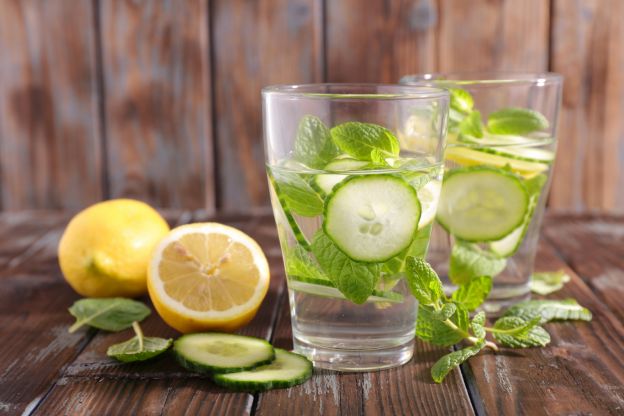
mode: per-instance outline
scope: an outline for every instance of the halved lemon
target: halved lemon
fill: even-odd
[[[184,333],[212,330],[233,331],[247,324],[255,315],[267,292],[270,278],[268,262],[260,246],[250,237],[237,229],[219,223],[198,223],[180,226],[174,229],[158,244],[153,253],[148,272],[148,291],[156,309],[165,322],[177,330]]]

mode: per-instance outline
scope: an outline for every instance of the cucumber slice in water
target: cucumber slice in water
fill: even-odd
[[[310,277],[289,276],[288,288],[292,290],[308,294],[339,299],[346,299],[342,293],[336,288],[330,280]],[[385,291],[374,289],[372,294],[367,300],[367,302],[384,302],[399,303],[403,302],[404,298],[402,294],[391,291]]]
[[[324,168],[325,171],[336,172],[354,171],[361,170],[370,164],[369,162],[348,158],[342,158],[340,159],[336,159],[328,163]]]
[[[447,148],[445,152],[445,160],[454,162],[465,167],[485,165],[499,168],[508,167],[514,172],[526,178],[530,178],[548,170],[549,164],[540,162],[530,161],[509,157],[509,155],[503,156],[486,151],[484,148],[469,148],[461,146],[453,146]]]
[[[249,371],[245,371],[227,374],[218,374],[213,377],[215,383],[233,390],[242,391],[263,391],[278,388],[286,388],[303,383],[311,377],[313,370],[312,362],[303,356],[298,354],[289,352],[282,349],[275,348],[275,360],[269,364],[261,366]]]
[[[329,163],[324,168],[325,171],[334,172],[342,172],[355,171],[363,169],[369,165],[369,162],[346,158],[336,159]],[[345,174],[320,174],[315,176],[313,183],[314,187],[327,195],[331,192],[336,185],[349,176]]]
[[[527,147],[513,147],[503,147],[493,148],[489,147],[479,148],[480,151],[502,156],[508,158],[531,162],[544,163],[551,163],[555,157],[555,152],[548,150],[539,148]]]
[[[452,235],[463,240],[473,242],[483,242],[501,239],[512,232],[523,223],[529,206],[529,196],[521,180],[511,173],[504,170],[482,166],[483,167],[460,168],[452,170],[444,178],[437,215],[438,222]]]
[[[315,176],[313,184],[314,187],[322,192],[326,195],[330,193],[336,185],[345,179],[349,175],[337,174],[320,174]]]
[[[248,370],[272,362],[275,358],[275,352],[271,344],[262,339],[231,334],[219,333],[199,333],[181,336],[174,343],[173,350],[178,360],[183,366],[191,371],[213,373],[228,373]]]
[[[418,228],[421,212],[420,204],[416,191],[402,178],[388,174],[372,174],[360,176],[352,176],[336,186],[326,201],[325,212],[324,231],[345,254],[354,260],[365,262],[383,262],[395,256],[408,247],[412,241]]]
[[[420,203],[422,212],[420,218],[418,228],[421,229],[431,223],[435,217],[441,188],[441,183],[438,181],[432,180],[417,191],[418,198]]]
[[[284,214],[284,216],[289,224],[295,238],[306,250],[310,250],[310,244],[306,237],[299,226],[291,211],[285,198],[281,193],[278,185],[270,171],[268,171],[268,176],[270,184],[275,195],[278,200]]]

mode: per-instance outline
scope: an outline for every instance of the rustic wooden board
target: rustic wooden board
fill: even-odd
[[[438,70],[443,72],[456,71],[489,71],[496,70],[519,71],[542,71],[548,69],[550,2],[542,0],[506,1],[475,0],[467,2],[459,2],[451,0],[439,0],[440,4],[438,35]]]
[[[553,0],[552,43],[551,60],[552,70],[562,73],[565,77],[559,137],[560,141],[553,185],[550,201],[552,207],[579,210],[624,211],[624,155],[621,150],[624,145],[624,120],[621,115],[624,104],[624,50],[621,43],[624,38],[624,3],[618,0],[585,0],[570,2],[563,0]]]
[[[132,197],[142,199],[156,206],[213,209],[215,205],[212,145],[211,104],[208,16],[208,2],[199,0],[180,2],[169,0],[138,2],[120,1],[100,1],[101,34],[103,63],[107,160],[107,173],[111,197]]]
[[[485,414],[524,414],[537,415],[588,414],[615,415],[624,413],[624,328],[621,321],[601,302],[572,270],[567,267],[548,244],[544,243],[540,247],[535,270],[557,270],[563,268],[572,276],[572,281],[561,290],[548,298],[576,298],[594,314],[592,323],[579,322],[553,323],[544,325],[553,338],[551,344],[545,348],[503,350],[496,354],[488,353],[472,358],[465,367],[469,388],[477,401],[482,403]]]
[[[102,198],[102,160],[97,102],[96,49],[92,2],[84,1],[75,4],[61,0],[35,1],[7,0],[0,3],[0,157],[2,172],[0,183],[2,209],[11,211],[28,208],[77,208]]]
[[[357,0],[328,1],[326,14],[327,48],[327,77],[329,82],[383,82],[396,83],[401,76],[412,73],[434,71],[436,64],[436,26],[439,14],[434,0],[404,1],[394,1],[390,2],[381,0],[367,1],[365,6]]]
[[[214,0],[212,4],[213,47],[214,67],[215,125],[218,161],[219,208],[232,211],[249,211],[251,207],[268,205],[268,194],[263,151],[260,89],[270,84],[304,83],[322,80],[321,61],[321,0],[278,0],[257,2],[242,0]]]

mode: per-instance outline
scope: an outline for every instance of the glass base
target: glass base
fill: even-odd
[[[414,350],[414,338],[403,344],[381,349],[357,349],[329,348],[309,343],[295,337],[293,338],[294,351],[307,357],[313,362],[314,367],[331,370],[345,372],[362,372],[378,370],[401,366],[406,363],[412,358]]]

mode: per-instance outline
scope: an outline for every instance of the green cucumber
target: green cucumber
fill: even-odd
[[[311,361],[301,355],[276,348],[275,351],[275,360],[269,364],[261,366],[249,371],[245,371],[226,374],[217,374],[213,376],[213,380],[217,384],[232,390],[243,391],[265,391],[271,389],[282,388],[286,388],[303,383],[311,377],[313,370],[313,366]]]
[[[482,148],[470,148],[456,145],[447,147],[445,154],[445,160],[453,162],[463,167],[478,166],[485,165],[500,168],[508,167],[514,172],[526,178],[530,178],[548,170],[550,164],[524,160],[503,156],[486,151]]]
[[[373,174],[361,176],[351,176],[336,186],[326,200],[325,205],[323,228],[328,237],[348,256],[355,261],[370,262],[383,262],[398,254],[410,245],[417,231],[421,213],[421,208],[417,193],[407,182],[400,177],[388,174]]]
[[[471,242],[483,242],[499,240],[511,233],[523,223],[529,207],[529,195],[521,180],[513,174],[505,170],[484,166],[452,169],[444,178],[437,215],[438,223],[452,235],[460,239]]]
[[[420,218],[418,227],[420,230],[432,222],[436,215],[437,205],[439,198],[441,187],[440,181],[435,180],[431,180],[417,191],[418,198],[420,203],[422,212]]]
[[[333,172],[343,172],[363,170],[367,167],[370,163],[366,161],[362,161],[350,158],[338,158],[330,162],[324,167],[324,171]]]
[[[356,160],[349,158],[338,158],[340,159],[335,159],[327,164],[324,168],[325,171],[330,172],[348,172],[361,170],[369,166],[369,162]],[[313,187],[327,195],[331,192],[336,185],[349,176],[345,174],[331,174],[320,174],[315,176],[313,182]]]
[[[247,370],[272,362],[275,358],[275,352],[271,344],[262,339],[231,334],[221,333],[198,333],[181,336],[174,343],[173,350],[177,359],[182,366],[192,371],[207,373],[229,373]]]
[[[306,250],[310,251],[310,244],[306,237],[302,231],[290,210],[287,202],[283,194],[280,192],[279,187],[275,179],[270,171],[267,171],[268,175],[269,181],[282,209],[282,213],[283,212],[286,219],[289,224],[295,238]]]
[[[289,276],[288,287],[292,290],[303,293],[326,297],[342,299],[346,299],[344,295],[336,288],[330,280],[312,277],[294,276]],[[370,302],[379,302],[379,301],[395,303],[401,303],[404,299],[403,295],[399,293],[391,291],[386,291],[374,289],[371,296],[366,300]]]
[[[319,174],[314,177],[313,183],[313,187],[326,195],[328,195],[338,183],[342,182],[348,175],[340,174]]]
[[[497,147],[499,148],[487,147],[480,148],[477,150],[484,152],[502,156],[507,158],[531,162],[551,164],[555,157],[555,153],[552,151],[544,149],[531,147],[523,147],[507,146],[505,147]]]

